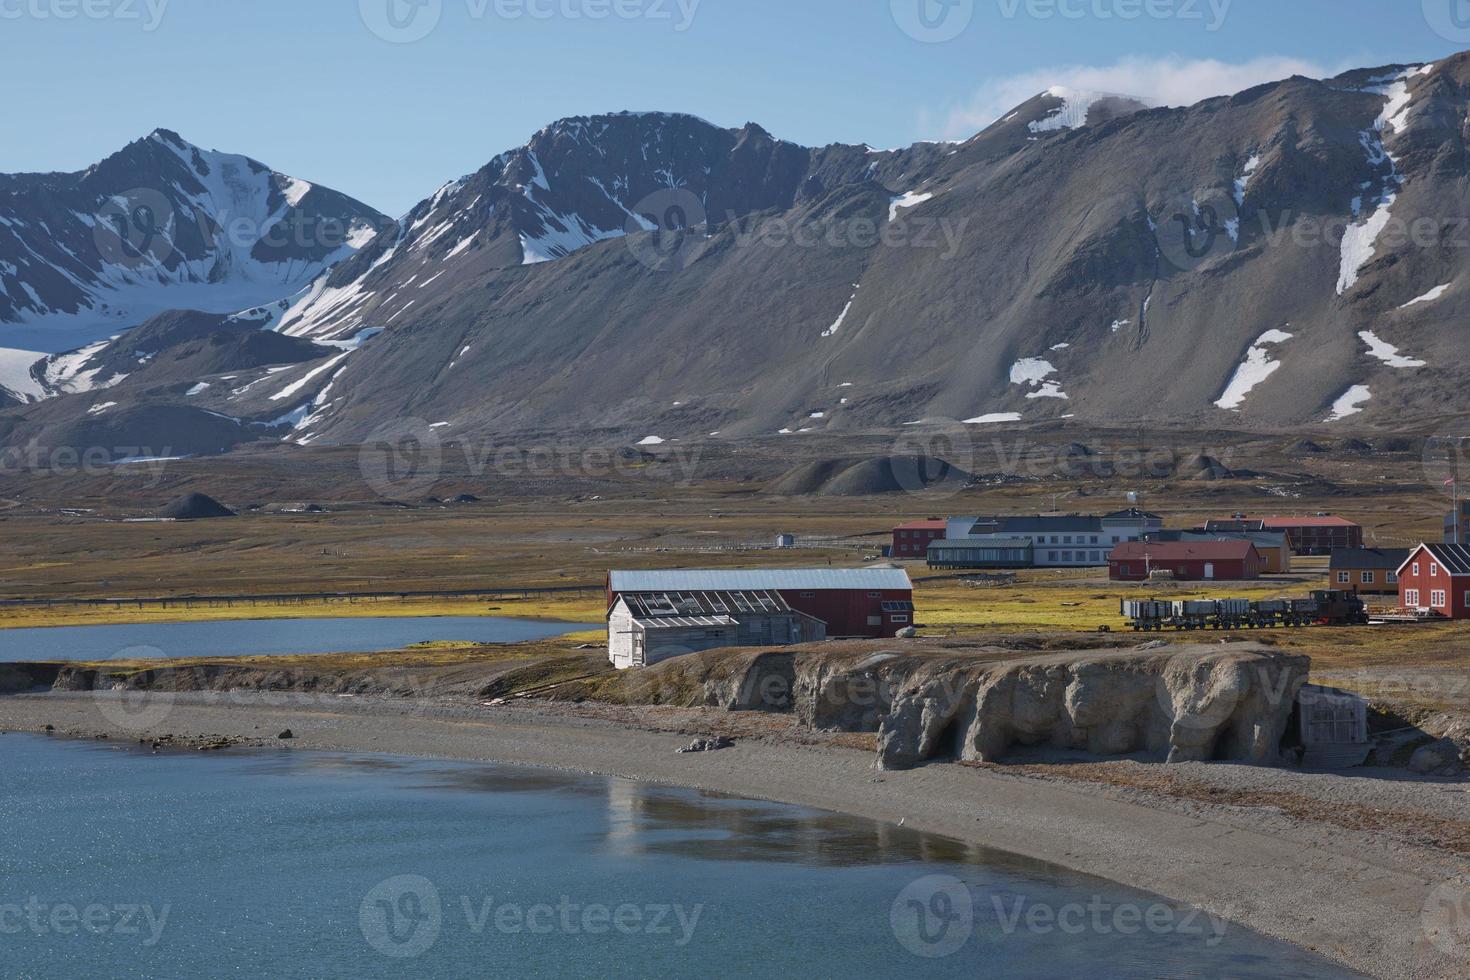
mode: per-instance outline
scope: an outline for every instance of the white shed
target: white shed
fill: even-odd
[[[717,592],[651,593],[621,593],[608,616],[608,652],[610,662],[620,670],[650,666],[673,657],[704,650],[734,647],[781,646],[826,640],[826,624],[793,609],[775,592]]]

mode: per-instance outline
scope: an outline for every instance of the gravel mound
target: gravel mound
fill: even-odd
[[[235,517],[236,513],[214,499],[202,493],[190,493],[176,499],[158,512],[158,517],[176,520],[196,520]]]
[[[814,496],[857,497],[921,491],[942,485],[960,487],[972,481],[970,474],[937,457],[921,456],[886,456],[860,460],[825,460],[802,464],[781,477],[767,488],[768,493],[785,496]]]

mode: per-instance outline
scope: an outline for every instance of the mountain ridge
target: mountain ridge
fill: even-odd
[[[1120,97],[1049,89],[968,140],[883,151],[843,144],[802,148],[752,123],[728,130],[686,113],[615,113],[559,119],[473,173],[446,184],[300,292],[234,318],[317,346],[322,356],[223,384],[201,377],[188,407],[239,420],[244,434],[307,444],[360,443],[388,420],[415,420],[441,438],[570,430],[589,440],[736,438],[948,425],[973,431],[1016,422],[1281,427],[1382,424],[1403,410],[1470,411],[1457,394],[1461,359],[1445,328],[1469,306],[1455,286],[1466,258],[1447,247],[1397,244],[1387,230],[1453,210],[1470,167],[1458,124],[1470,106],[1470,72],[1464,55],[1431,65],[1359,69],[1326,81],[1296,77],[1182,108],[1157,108]],[[33,439],[78,413],[96,393],[80,390],[29,410],[15,432]],[[178,392],[145,371],[108,389],[107,399],[177,405]],[[74,377],[123,361],[101,349],[66,365]],[[1305,232],[1340,225],[1345,244],[1307,242]]]

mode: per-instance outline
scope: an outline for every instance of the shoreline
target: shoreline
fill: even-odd
[[[136,742],[168,734],[191,743],[222,739],[244,747],[374,754],[530,766],[629,779],[838,812],[904,826],[1057,866],[1186,903],[1371,976],[1428,978],[1464,976],[1468,960],[1441,951],[1426,939],[1420,917],[1435,889],[1451,881],[1470,882],[1470,859],[1380,835],[1290,821],[1282,814],[1205,803],[1149,799],[1148,794],[1069,779],[946,763],[894,773],[875,769],[872,753],[835,744],[800,744],[774,737],[741,737],[731,749],[709,754],[676,754],[691,736],[652,711],[622,723],[541,705],[486,708],[460,702],[419,702],[369,698],[291,698],[235,692],[224,695],[136,695],[39,693],[0,697],[0,731],[36,734],[53,724],[56,736]],[[1463,930],[1456,952],[1470,955]],[[275,737],[287,728],[296,736],[287,742]]]

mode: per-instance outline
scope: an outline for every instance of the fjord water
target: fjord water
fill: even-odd
[[[1339,977],[1344,972],[1303,952],[1230,925],[1219,938],[1205,916],[1111,884],[893,826],[806,810],[610,779],[519,768],[282,751],[229,755],[167,754],[15,734],[2,736],[4,849],[0,849],[0,962],[6,975],[30,977],[374,976],[499,977],[715,976],[1134,977]],[[1078,928],[1046,926],[1033,910],[1107,909]],[[1166,927],[1119,932],[1113,912],[1131,907]]]
[[[189,657],[261,656],[385,652],[424,642],[455,641],[478,643],[511,643],[548,638],[587,628],[573,624],[491,617],[366,617],[352,618],[253,620],[31,628],[0,630],[0,662],[101,661],[111,659],[175,659]]]

